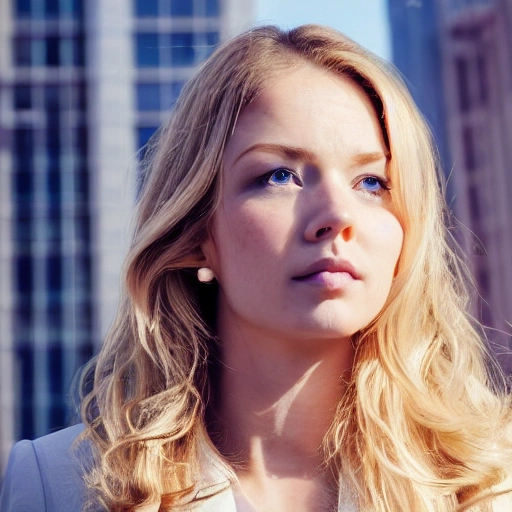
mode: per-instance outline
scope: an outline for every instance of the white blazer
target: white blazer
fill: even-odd
[[[0,512],[81,512],[86,498],[86,490],[83,478],[83,470],[79,465],[75,456],[69,452],[73,442],[83,429],[83,425],[76,425],[32,441],[24,440],[16,444],[11,453],[2,489],[0,493]],[[237,512],[235,497],[232,489],[226,480],[224,490],[200,504],[190,506],[187,510],[191,512]],[[507,492],[493,499],[491,507],[492,512],[512,512],[512,492]],[[357,512],[357,508],[351,498],[348,489],[340,489],[338,512]],[[507,491],[512,488],[512,476],[492,490],[499,491]],[[158,512],[159,504],[138,508],[135,512]],[[92,460],[91,455],[86,452],[78,454],[82,463]],[[220,480],[219,485],[224,484]]]
[[[74,440],[83,431],[83,425],[76,425],[32,441],[24,440],[16,444],[11,453],[0,497],[0,512],[81,512],[87,496],[83,476],[83,470],[78,461],[86,466],[93,459],[85,448],[81,447],[77,457],[70,452]],[[211,474],[207,476],[207,480],[224,490],[204,501],[185,508],[191,512],[237,512],[235,496],[229,483],[212,467]],[[350,499],[339,500],[338,511],[343,512],[357,512]],[[139,508],[134,512],[158,512],[159,503]]]
[[[76,425],[32,441],[25,440],[17,443],[11,452],[0,496],[0,512],[81,512],[87,495],[83,477],[83,471],[75,457],[70,451],[73,442],[83,429],[83,425]],[[233,493],[227,483],[224,491],[198,505],[191,506],[190,511],[199,512],[237,512]],[[81,461],[86,463],[92,459],[89,452],[79,454]],[[151,512],[155,507],[142,507],[140,511]]]

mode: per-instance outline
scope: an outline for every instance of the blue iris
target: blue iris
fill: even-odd
[[[382,182],[378,178],[369,176],[371,177],[369,177],[364,178],[361,182],[361,187],[369,192],[378,192],[383,189],[384,189]]]
[[[285,169],[278,169],[274,171],[271,174],[268,179],[269,183],[271,183],[279,185],[288,184],[293,177],[293,173]]]

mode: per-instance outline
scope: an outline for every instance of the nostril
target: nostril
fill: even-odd
[[[316,237],[318,238],[322,237],[322,236],[332,230],[331,229],[330,227],[325,227],[320,229],[316,232]]]

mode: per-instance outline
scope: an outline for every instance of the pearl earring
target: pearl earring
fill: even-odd
[[[202,267],[198,269],[197,273],[197,277],[200,282],[205,283],[210,283],[215,277],[214,271],[209,268],[205,267]]]

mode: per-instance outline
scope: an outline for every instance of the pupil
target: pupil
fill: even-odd
[[[285,181],[287,177],[286,171],[282,170],[278,171],[277,171],[276,175],[276,179],[279,181]]]

